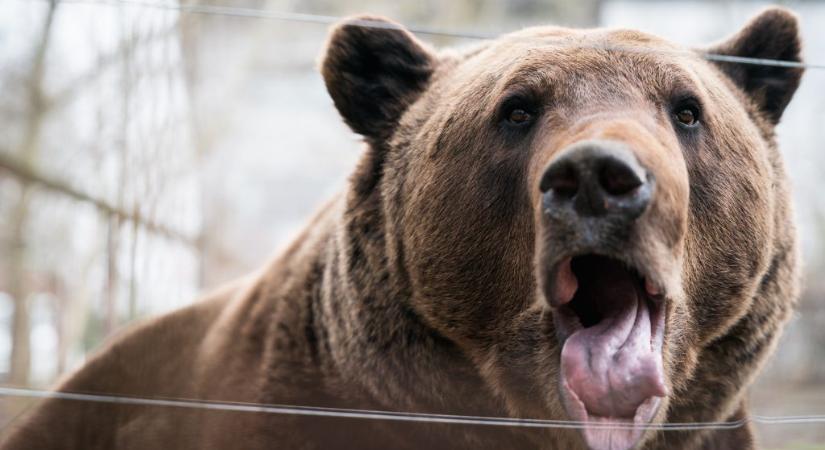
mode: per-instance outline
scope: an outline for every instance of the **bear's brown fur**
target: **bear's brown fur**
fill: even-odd
[[[746,418],[745,391],[776,341],[797,297],[797,252],[786,176],[772,133],[800,80],[802,69],[704,60],[700,55],[647,34],[621,30],[527,29],[463,50],[434,53],[399,26],[381,19],[365,17],[341,23],[333,31],[321,66],[326,85],[343,119],[367,141],[367,149],[345,192],[326,204],[291,246],[273,264],[187,308],[136,327],[114,340],[59,386],[59,391],[156,398],[570,420],[559,389],[561,340],[555,327],[550,266],[577,238],[578,229],[561,238],[544,216],[539,181],[547,164],[564,149],[590,138],[623,143],[657,181],[650,205],[623,241],[609,235],[603,251],[642,271],[665,293],[666,323],[662,360],[667,392],[652,423],[711,422]],[[7,431],[2,449],[525,448],[574,449],[587,446],[578,430],[370,420],[58,399],[47,399]],[[800,47],[795,17],[784,9],[768,9],[730,39],[709,51],[715,54],[800,61]],[[732,430],[644,431],[640,448],[754,448],[752,434],[746,425]],[[673,108],[686,98],[701,105],[698,126],[677,125]],[[516,126],[508,114],[528,122]]]

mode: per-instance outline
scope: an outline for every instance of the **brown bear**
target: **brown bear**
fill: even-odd
[[[333,28],[321,67],[326,86],[344,120],[366,140],[366,150],[345,191],[326,204],[287,250],[265,269],[175,313],[149,321],[114,340],[57,388],[60,392],[96,395],[46,399],[6,431],[3,449],[251,449],[522,448],[620,450],[632,449],[754,448],[755,444],[747,424],[746,389],[771,351],[798,295],[796,242],[786,175],[772,133],[803,75],[800,67],[732,62],[738,57],[801,61],[796,17],[782,9],[767,9],[726,42],[707,50],[715,59],[638,31],[603,29],[531,28],[463,49],[435,53],[398,25],[372,16],[348,20]],[[361,416],[330,417],[325,409],[265,409],[255,404],[368,410]],[[386,416],[382,411],[478,416],[476,423],[451,423],[448,416]],[[663,429],[668,424],[731,421],[724,427]],[[556,420],[500,426],[484,417]]]

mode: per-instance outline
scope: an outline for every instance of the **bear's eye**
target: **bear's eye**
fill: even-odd
[[[695,127],[699,122],[699,113],[700,115],[699,107],[693,102],[683,102],[674,109],[673,117],[681,126],[689,128]]]
[[[513,108],[509,113],[507,119],[509,122],[515,125],[521,125],[531,122],[533,115],[524,109],[520,108]]]
[[[688,125],[692,125],[696,122],[696,118],[694,113],[691,109],[687,108],[683,109],[677,113],[677,117],[679,121],[683,124]]]
[[[520,135],[529,130],[536,121],[541,111],[540,106],[537,102],[535,96],[528,93],[516,93],[509,96],[502,102],[498,108],[495,116],[497,125],[502,126],[503,124],[505,130],[509,130]]]

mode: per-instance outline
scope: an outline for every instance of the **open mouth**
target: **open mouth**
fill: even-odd
[[[604,256],[590,254],[566,258],[557,263],[550,275],[553,280],[549,301],[555,306],[554,317],[559,336],[562,341],[560,389],[568,412],[573,420],[584,423],[583,436],[592,450],[627,450],[635,447],[644,433],[644,426],[652,420],[667,389],[663,376],[662,351],[664,328],[664,296],[655,283],[621,261]]]

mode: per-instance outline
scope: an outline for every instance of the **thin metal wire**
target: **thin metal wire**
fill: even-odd
[[[146,398],[116,395],[78,393],[7,387],[0,387],[0,396],[48,399],[58,399],[99,403],[168,407],[271,414],[380,420],[431,423],[539,428],[640,429],[648,429],[668,431],[681,431],[701,429],[732,429],[741,427],[749,423],[770,425],[775,424],[800,424],[825,423],[825,415],[775,416],[755,415],[745,419],[723,422],[702,422],[643,424],[636,425],[618,422],[586,423],[578,421],[525,419],[456,415],[412,413],[387,411],[281,405],[254,404],[250,403],[209,401],[190,399]]]
[[[71,4],[86,4],[111,6],[124,5],[146,7],[196,14],[217,15],[235,17],[297,22],[327,25],[335,24],[343,19],[343,17],[303,13],[285,12],[259,9],[202,4],[182,4],[151,2],[145,2],[137,0],[60,0],[60,3]],[[454,32],[423,27],[404,28],[416,34],[479,40],[492,39],[496,36],[490,34],[467,32]],[[369,28],[398,29],[402,28],[385,22],[364,20],[354,22],[355,25]]]
[[[138,0],[61,0],[60,3],[71,4],[85,4],[110,6],[123,5],[153,8],[193,14],[200,14],[272,20],[329,25],[340,22],[343,17],[301,13],[201,4],[184,4],[142,1]],[[825,63],[811,63],[763,58],[756,58],[697,52],[675,52],[666,50],[638,49],[622,46],[606,46],[577,43],[573,45],[585,48],[595,48],[613,51],[628,52],[663,53],[697,53],[704,58],[713,61],[743,64],[792,68],[815,69],[825,69]],[[380,21],[366,20],[352,20],[349,24],[366,28],[391,29],[405,29],[416,34],[474,40],[490,40],[498,37],[494,34],[463,31],[452,31],[423,27],[404,27]],[[547,41],[551,38],[538,38],[542,41]]]

